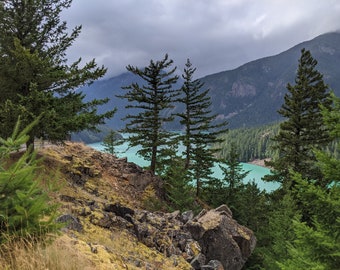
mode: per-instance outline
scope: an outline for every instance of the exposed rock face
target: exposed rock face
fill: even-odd
[[[250,84],[246,84],[246,83],[239,81],[237,81],[233,83],[231,92],[229,93],[233,96],[236,97],[240,97],[255,96],[256,94],[256,87]]]
[[[238,224],[232,217],[231,211],[225,204],[214,210],[204,211],[195,218],[187,223],[185,226],[202,248],[202,252],[206,257],[207,261],[214,260],[220,261],[225,269],[236,270],[242,268],[247,259],[251,254],[255,247],[256,243],[256,238],[251,230]]]
[[[60,215],[62,216],[58,217],[56,221],[61,223],[65,223],[67,229],[75,230],[76,231],[81,232],[83,229],[83,227],[78,218],[73,216],[69,214],[64,214],[66,215]]]

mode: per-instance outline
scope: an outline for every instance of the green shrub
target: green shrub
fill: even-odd
[[[48,233],[56,230],[57,226],[55,220],[57,205],[50,202],[48,194],[42,187],[42,182],[43,178],[37,175],[38,166],[39,161],[36,157],[36,153],[28,149],[22,153],[18,152],[21,145],[25,144],[29,138],[28,133],[33,126],[39,121],[37,120],[20,132],[20,118],[14,129],[12,136],[6,139],[0,138],[0,233],[0,243],[17,238],[38,238],[42,237]],[[11,157],[17,150],[19,158],[11,162]]]

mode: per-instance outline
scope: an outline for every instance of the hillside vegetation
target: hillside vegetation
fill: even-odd
[[[272,148],[274,145],[274,141],[272,140],[277,134],[279,130],[279,123],[275,123],[277,124],[266,125],[259,127],[254,127],[234,129],[229,130],[228,132],[221,136],[223,142],[215,146],[222,149],[219,154],[220,158],[224,159],[228,157],[228,152],[233,144],[235,144],[239,158],[240,162],[249,162],[254,160],[259,159],[273,158],[277,152]]]
[[[274,124],[266,125],[258,127],[254,127],[233,129],[230,130],[226,133],[221,136],[222,140],[222,143],[216,144],[215,147],[220,148],[220,152],[218,153],[218,157],[225,160],[228,156],[228,152],[231,148],[233,144],[235,144],[239,158],[239,162],[252,162],[258,160],[271,159],[277,157],[278,153],[277,148],[275,151],[275,144],[274,137],[279,133],[280,123],[276,123]],[[338,139],[329,143],[329,145],[325,147],[325,151],[339,158]]]

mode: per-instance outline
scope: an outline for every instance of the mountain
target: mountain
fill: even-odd
[[[283,98],[286,92],[287,83],[294,83],[295,75],[298,65],[298,60],[301,54],[301,49],[304,48],[311,51],[312,55],[318,62],[317,68],[324,76],[324,80],[337,95],[340,96],[340,33],[334,32],[321,35],[311,40],[299,44],[277,55],[263,58],[247,63],[233,70],[225,71],[199,78],[205,84],[204,89],[209,88],[212,101],[212,112],[218,114],[218,119],[227,119],[229,123],[228,127],[231,128],[257,126],[281,120],[280,115],[276,112],[284,102]],[[115,95],[124,93],[120,87],[130,85],[132,82],[145,83],[131,73],[123,73],[123,74],[106,80],[98,81],[87,87],[81,89],[86,95],[86,100],[109,97],[111,102],[99,108],[99,112],[103,112],[117,106],[118,110],[114,117],[107,123],[114,128],[120,128],[124,126],[122,119],[127,113],[125,106],[127,101],[116,98]]]
[[[328,33],[297,45],[290,49],[277,55],[256,60],[243,65],[236,69],[222,72],[201,78],[201,81],[205,83],[205,87],[209,88],[213,106],[213,112],[217,113],[220,117],[228,119],[230,128],[255,126],[262,125],[280,120],[277,110],[280,108],[284,101],[284,96],[287,91],[286,87],[288,83],[294,84],[295,76],[302,48],[310,50],[314,59],[318,60],[317,70],[321,72],[324,76],[324,80],[337,95],[340,95],[340,33]]]

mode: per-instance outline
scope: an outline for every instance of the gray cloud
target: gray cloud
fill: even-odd
[[[166,52],[181,70],[188,57],[197,69],[197,76],[202,76],[221,71],[235,68],[249,61],[282,52],[299,43],[313,38],[324,33],[340,29],[340,1],[332,0],[198,0],[73,0],[72,8],[63,11],[63,19],[67,21],[70,28],[81,24],[83,28],[82,33],[68,53],[69,60],[73,60],[81,56],[85,61],[94,58],[109,69],[107,76],[114,76],[125,71],[125,65],[147,66],[150,60],[160,60]]]

